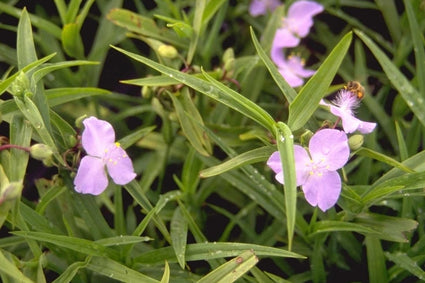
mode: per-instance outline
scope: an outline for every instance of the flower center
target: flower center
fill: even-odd
[[[120,159],[128,158],[128,155],[121,149],[120,144],[119,142],[114,142],[116,143],[110,145],[110,146],[105,149],[104,161],[105,163],[109,163],[113,165],[117,165]]]
[[[324,157],[321,158],[317,160],[309,160],[311,161],[307,164],[306,165],[309,170],[309,175],[312,176],[316,176],[321,177],[325,171],[328,171],[329,167]]]

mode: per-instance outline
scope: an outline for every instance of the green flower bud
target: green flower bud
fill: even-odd
[[[12,200],[13,200],[19,197],[21,194],[23,187],[22,182],[12,182],[2,187],[0,194],[0,204],[5,201]]]
[[[67,139],[67,143],[69,147],[73,147],[77,145],[78,142],[76,137],[73,135],[69,135]]]
[[[364,138],[363,135],[357,134],[352,136],[351,136],[348,141],[350,149],[353,151],[358,149],[362,146],[364,142]]]
[[[33,158],[42,161],[44,165],[48,166],[49,167],[53,165],[53,161],[52,156],[53,158],[53,152],[51,148],[47,145],[43,144],[36,144],[30,147],[30,153],[32,157]]]
[[[178,56],[178,52],[175,47],[171,46],[173,45],[162,44],[164,45],[160,45],[157,50],[158,54],[162,57],[168,58],[172,59],[177,57]]]
[[[83,120],[87,118],[87,115],[83,115],[79,117],[75,120],[75,126],[80,129],[83,128]]]
[[[225,64],[229,61],[233,61],[235,57],[234,55],[234,51],[233,48],[227,48],[224,53],[222,59]]]
[[[142,97],[146,99],[150,99],[152,95],[152,91],[151,87],[147,86],[143,86],[141,90]]]
[[[26,75],[23,71],[21,71],[12,83],[9,88],[10,93],[13,95],[22,97],[22,96],[31,94],[30,93],[30,84],[29,80]]]

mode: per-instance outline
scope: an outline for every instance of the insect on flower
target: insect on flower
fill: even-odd
[[[354,95],[360,100],[364,97],[365,93],[365,90],[363,86],[357,81],[349,81],[343,88],[350,92]]]

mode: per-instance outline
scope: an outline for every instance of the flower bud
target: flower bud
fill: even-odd
[[[22,97],[22,96],[30,94],[30,84],[29,80],[26,75],[22,70],[15,79],[10,86],[9,90],[12,95],[18,96]]]
[[[12,182],[10,183],[9,183],[3,187],[2,188],[0,194],[0,204],[4,202],[4,201],[13,200],[20,196],[23,188],[23,186],[22,182]]]
[[[356,134],[356,135],[351,136],[348,141],[350,149],[353,151],[358,149],[362,146],[364,142],[364,139],[363,135]]]
[[[174,47],[171,45],[163,44],[159,46],[157,50],[158,54],[162,57],[168,58],[172,59],[177,57],[178,53],[175,47]]]
[[[141,91],[142,97],[146,99],[147,99],[151,98],[152,94],[152,90],[151,87],[147,86],[142,86]]]
[[[49,167],[53,165],[53,161],[52,156],[53,158],[53,152],[51,148],[47,145],[43,144],[34,144],[36,145],[31,146],[30,151],[32,158],[42,161],[44,165]]]
[[[75,120],[75,126],[80,129],[83,127],[83,120],[87,118],[87,115],[83,115],[79,117]]]

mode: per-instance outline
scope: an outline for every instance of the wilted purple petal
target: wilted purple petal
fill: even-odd
[[[358,105],[359,101],[355,95],[348,91],[342,90],[333,102],[334,105],[328,104],[322,104],[330,107],[330,112],[336,116],[341,118],[343,128],[346,133],[351,133],[357,130],[362,133],[366,134],[372,132],[376,126],[376,123],[366,122],[362,121],[355,117],[353,111]]]
[[[109,174],[115,183],[120,185],[124,185],[128,183],[133,180],[137,176],[134,172],[133,165],[131,160],[126,153],[124,149],[122,149],[118,144],[114,144],[107,149],[107,153],[104,161],[106,164]]]
[[[80,193],[98,195],[104,191],[108,185],[108,181],[104,165],[103,160],[99,158],[90,156],[86,156],[82,158],[75,178],[74,180],[75,190]]]
[[[348,160],[350,151],[349,148],[347,135],[342,131],[334,129],[322,129],[314,134],[310,140],[309,145],[309,151],[313,161],[322,163],[326,168],[328,170],[333,171],[343,167]]]
[[[111,124],[103,120],[100,120],[95,117],[89,117],[84,120],[83,123],[85,127],[82,136],[82,145],[86,152],[90,155],[100,157],[104,156],[104,151],[110,144],[114,143],[115,139],[115,133],[113,128]]]
[[[313,206],[318,206],[323,211],[325,211],[331,207],[335,205],[339,197],[341,190],[341,180],[339,174],[335,171],[326,171],[321,174],[317,174],[311,175],[306,183],[302,187],[306,200]]]
[[[315,2],[311,1],[297,1],[290,6],[287,17],[285,20],[285,24],[291,31],[295,33],[300,37],[305,37],[308,33],[313,24],[313,17],[324,10],[323,6]]]

